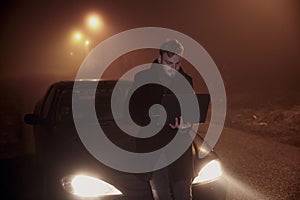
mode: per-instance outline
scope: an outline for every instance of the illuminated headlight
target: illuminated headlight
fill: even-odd
[[[95,197],[113,195],[121,195],[122,193],[116,188],[112,185],[106,182],[93,177],[86,176],[82,175],[77,175],[75,176],[69,176],[62,179],[62,185],[64,189],[68,192],[81,197]]]
[[[198,174],[198,176],[194,179],[193,184],[201,183],[205,182],[209,182],[213,181],[217,179],[222,175],[222,171],[220,162],[216,160],[212,160],[203,167]]]

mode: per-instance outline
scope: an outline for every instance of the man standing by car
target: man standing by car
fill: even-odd
[[[185,73],[181,67],[183,48],[182,44],[175,40],[168,40],[161,45],[158,58],[153,63],[149,69],[140,72],[135,75],[135,79],[131,91],[137,90],[134,93],[130,92],[129,110],[132,118],[138,125],[143,126],[148,125],[150,121],[154,120],[155,123],[160,124],[160,120],[154,116],[158,116],[160,111],[155,109],[149,116],[149,110],[152,105],[161,103],[163,95],[172,93],[169,88],[175,87],[182,93],[187,93],[192,92],[180,83],[179,78],[179,73],[192,85],[192,78]],[[154,171],[151,173],[140,175],[141,180],[148,181],[153,193],[154,199],[165,200],[173,199],[178,200],[191,200],[192,198],[191,187],[193,175],[193,169],[192,148],[190,147],[181,157],[167,167]],[[181,116],[180,119],[176,118],[172,124],[165,124],[160,132],[153,136],[148,138],[136,138],[136,151],[142,153],[154,151],[163,147],[173,139],[177,133],[181,134],[188,133],[191,128],[191,124],[188,123],[184,124]],[[138,88],[139,85],[147,80],[162,84],[147,84]]]

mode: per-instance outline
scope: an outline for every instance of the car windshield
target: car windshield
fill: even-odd
[[[113,117],[111,109],[111,98],[113,89],[113,85],[109,85],[108,87],[102,87],[97,89],[95,95],[95,102],[96,114],[99,122],[106,121],[111,121],[117,118],[119,119],[123,117],[122,112],[118,112],[117,115]],[[72,122],[74,116],[78,119],[87,121],[93,117],[91,113],[83,111],[73,116],[72,113],[72,101],[73,89],[64,89],[61,93],[58,105],[58,109],[56,113],[56,120],[59,122]],[[83,90],[74,91],[74,97],[77,102],[82,102],[81,106],[86,104],[85,103],[93,99],[93,92],[90,88],[86,88]],[[122,98],[118,98],[118,106],[121,107],[117,109],[122,111],[124,103],[123,101],[128,93],[129,88],[131,87],[127,84],[115,91],[118,97],[124,97]]]

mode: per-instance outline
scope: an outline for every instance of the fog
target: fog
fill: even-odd
[[[83,22],[87,13],[92,11],[100,13],[104,23],[103,28],[97,33],[89,33],[92,38],[92,45],[89,50],[102,41],[119,32],[133,28],[150,26],[163,27],[179,31],[191,37],[204,47],[214,60],[224,80],[230,106],[238,105],[242,106],[251,104],[259,106],[276,104],[289,105],[299,103],[300,47],[300,2],[295,0],[264,0],[252,0],[240,1],[236,0],[218,1],[212,1],[191,1],[187,2],[179,1],[166,2],[156,1],[143,2],[139,1],[68,1],[63,3],[59,1],[50,3],[32,2],[15,3],[8,1],[1,3],[1,42],[0,73],[1,87],[3,95],[2,106],[13,102],[25,112],[32,110],[35,102],[43,95],[51,83],[64,80],[73,80],[80,65],[88,53],[70,43],[70,34],[74,29],[84,27]],[[115,67],[107,74],[107,78],[117,78],[125,69],[151,61],[155,53],[150,55],[131,57],[124,56],[116,61]],[[200,84],[201,77],[196,74],[195,83]],[[71,56],[70,52],[75,52]]]

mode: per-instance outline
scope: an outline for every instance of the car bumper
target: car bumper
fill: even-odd
[[[226,199],[226,184],[225,180],[221,178],[221,179],[216,180],[208,183],[202,183],[204,184],[199,183],[192,186],[193,200],[204,200],[202,199],[209,200],[222,200]],[[112,195],[114,196],[109,196],[94,198],[91,199],[95,200],[122,200],[127,199],[122,195]],[[69,194],[65,192],[62,192],[65,194],[60,195],[60,199],[71,200],[79,200],[90,199],[88,198],[83,198],[77,197],[74,195]]]
[[[214,181],[207,183],[202,183],[195,184],[192,186],[193,200],[204,200],[202,199],[209,200],[222,200],[226,199],[226,190],[227,192],[226,181],[222,178],[221,178]]]

